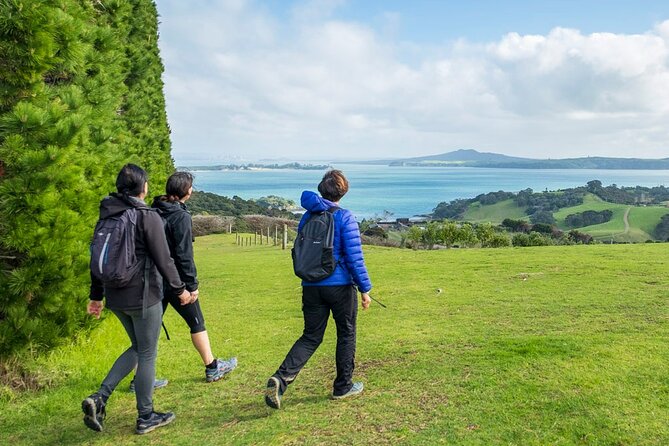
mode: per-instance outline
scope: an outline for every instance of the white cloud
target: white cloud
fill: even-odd
[[[363,24],[331,19],[341,1],[329,0],[302,3],[283,19],[249,1],[195,1],[159,0],[158,5],[162,17],[161,44],[166,65],[165,80],[175,157],[236,155],[243,153],[252,158],[273,156],[318,157],[376,157],[421,155],[466,147],[537,157],[597,155],[669,157],[669,20],[642,35],[599,33],[586,35],[574,29],[556,28],[546,35],[507,34],[498,41],[482,45],[461,40],[429,52],[410,42],[400,42]],[[391,14],[393,23],[400,23],[402,18]]]

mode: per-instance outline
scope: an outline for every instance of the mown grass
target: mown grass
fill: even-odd
[[[368,264],[375,286],[373,295],[388,305],[359,313],[356,378],[365,381],[365,393],[357,399],[335,402],[328,399],[334,374],[334,329],[329,326],[326,339],[284,398],[285,409],[272,411],[263,405],[262,390],[267,377],[275,370],[302,329],[298,281],[293,277],[288,252],[269,246],[236,247],[232,236],[200,237],[196,243],[196,257],[200,271],[203,309],[216,355],[238,355],[240,366],[226,381],[205,385],[199,359],[191,346],[187,329],[172,311],[166,319],[173,341],[161,340],[158,365],[159,375],[171,379],[170,386],[155,393],[156,410],[175,410],[177,421],[142,438],[133,434],[134,398],[125,391],[127,382],[111,397],[105,433],[89,432],[82,424],[79,402],[96,387],[117,354],[126,346],[125,337],[112,315],[90,337],[41,359],[38,366],[60,378],[57,387],[37,393],[26,393],[0,402],[0,437],[6,445],[88,444],[109,445],[129,444],[388,445],[404,444],[417,445],[669,445],[669,358],[667,296],[669,251],[665,244],[615,245],[426,251],[365,247]]]
[[[490,205],[483,205],[479,202],[471,203],[463,216],[463,220],[478,223],[489,222],[493,224],[500,224],[505,218],[529,220],[525,212],[526,208],[517,206],[513,199],[509,199]]]

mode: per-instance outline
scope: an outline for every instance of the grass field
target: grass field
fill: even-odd
[[[564,230],[570,229],[565,225],[564,220],[568,215],[583,212],[587,210],[601,211],[609,209],[613,212],[612,219],[606,223],[579,228],[578,230],[590,234],[599,240],[613,240],[617,242],[643,242],[653,239],[653,232],[662,216],[669,213],[669,208],[662,206],[639,207],[605,202],[595,195],[586,194],[582,205],[561,209],[554,214],[558,227]],[[628,221],[630,226],[629,231],[625,234],[624,214],[629,209]]]
[[[156,410],[173,410],[178,417],[174,423],[142,437],[134,435],[135,403],[125,381],[109,401],[105,433],[95,433],[83,427],[79,402],[97,387],[113,360],[128,345],[119,323],[109,314],[92,336],[52,353],[31,366],[57,381],[51,389],[11,396],[6,391],[0,401],[0,440],[11,445],[294,445],[669,445],[669,324],[667,302],[669,251],[666,244],[613,245],[424,251],[366,247],[368,265],[375,285],[373,295],[388,305],[386,310],[377,305],[359,314],[356,378],[365,382],[365,392],[359,398],[336,402],[328,399],[334,374],[334,327],[329,326],[324,343],[286,393],[282,411],[272,411],[263,404],[262,391],[268,376],[272,374],[301,332],[300,287],[292,272],[288,252],[269,246],[236,247],[230,235],[199,237],[195,245],[201,283],[201,299],[215,354],[225,357],[237,355],[240,366],[226,381],[204,384],[202,365],[190,343],[188,331],[172,310],[165,317],[173,341],[161,339],[157,375],[171,379],[168,387],[155,392]]]
[[[482,223],[489,222],[493,224],[500,224],[505,218],[529,220],[529,218],[525,213],[525,207],[518,207],[512,199],[508,199],[491,205],[482,206],[479,202],[472,203],[464,214],[462,219],[469,222]]]

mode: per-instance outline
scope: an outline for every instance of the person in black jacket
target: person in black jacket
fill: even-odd
[[[87,312],[99,318],[104,305],[102,297],[106,298],[106,305],[118,318],[126,331],[132,345],[119,356],[103,381],[98,391],[82,401],[85,425],[93,430],[102,431],[108,399],[121,380],[137,367],[135,379],[136,398],[138,414],[136,432],[141,435],[174,421],[175,416],[172,412],[163,413],[155,412],[153,406],[153,395],[158,339],[162,320],[161,291],[164,279],[170,289],[186,305],[195,299],[187,290],[170,255],[160,216],[142,201],[148,193],[147,173],[134,164],[126,164],[117,176],[116,185],[118,193],[113,193],[101,201],[100,210],[101,219],[122,213],[131,208],[137,209],[137,219],[135,235],[135,254],[139,262],[148,261],[148,288],[145,294],[145,269],[140,267],[126,287],[114,288],[105,285],[91,273],[90,300],[87,307]]]
[[[152,207],[157,209],[165,224],[165,231],[171,255],[174,260],[181,279],[186,285],[186,289],[195,297],[192,303],[183,305],[178,296],[168,285],[164,287],[163,312],[170,305],[177,311],[190,327],[192,343],[200,355],[205,365],[205,378],[207,382],[214,382],[219,380],[236,368],[238,360],[234,357],[227,360],[216,359],[212,352],[209,339],[200,305],[198,300],[199,292],[196,266],[194,262],[193,247],[192,218],[186,207],[185,202],[191,197],[193,189],[193,176],[187,172],[176,172],[167,179],[165,195],[155,197]]]

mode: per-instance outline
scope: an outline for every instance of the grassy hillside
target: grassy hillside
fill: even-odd
[[[334,328],[329,326],[324,343],[288,391],[281,412],[265,408],[262,395],[264,385],[302,329],[298,280],[292,275],[289,252],[267,246],[236,247],[233,236],[221,235],[197,238],[196,254],[201,280],[201,299],[215,354],[223,356],[238,355],[240,366],[226,381],[205,385],[202,367],[190,342],[187,328],[171,310],[165,318],[173,341],[160,340],[158,375],[171,379],[170,386],[155,393],[156,410],[175,410],[177,421],[142,438],[134,435],[135,403],[125,381],[109,402],[105,433],[97,434],[83,427],[79,405],[82,398],[95,389],[115,357],[127,346],[119,323],[110,315],[90,339],[62,349],[32,365],[56,383],[50,390],[0,399],[0,437],[6,445],[86,444],[225,445],[455,445],[669,445],[669,325],[666,302],[668,252],[666,244],[418,251],[366,247],[366,257],[375,286],[373,295],[388,305],[387,310],[376,305],[359,315],[356,378],[365,382],[365,394],[355,399],[337,402],[328,399],[334,374]]]
[[[562,209],[554,214],[559,227],[564,230],[570,229],[563,221],[568,215],[583,212],[587,210],[601,211],[609,209],[614,213],[612,219],[606,223],[579,228],[579,231],[587,232],[600,240],[613,240],[621,242],[643,242],[653,238],[652,233],[663,215],[669,213],[669,208],[656,206],[640,207],[605,202],[595,195],[587,194],[582,205]],[[629,209],[628,221],[630,226],[629,231],[625,233],[624,214]]]
[[[463,220],[479,223],[484,222],[489,222],[495,224],[500,224],[505,218],[518,219],[528,219],[524,207],[520,207],[515,204],[514,200],[509,199],[490,205],[483,205],[479,202],[471,203],[463,216]]]

